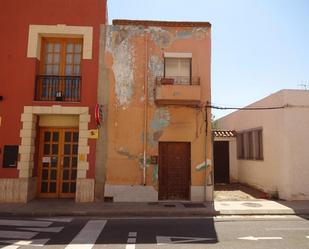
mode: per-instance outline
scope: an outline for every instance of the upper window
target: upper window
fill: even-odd
[[[239,132],[237,135],[237,155],[238,159],[259,160],[263,160],[263,144],[262,133],[262,129],[256,129],[252,130],[243,132]]]
[[[164,84],[191,84],[192,82],[192,54],[190,53],[183,53],[165,52],[164,55],[164,75],[161,79],[161,83]]]
[[[165,77],[168,78],[173,78],[175,81],[175,83],[185,84],[189,84],[191,81],[191,58],[165,58]]]
[[[48,38],[42,38],[43,43],[41,60],[41,74],[46,75],[71,76],[81,76],[81,67],[82,45],[82,39],[70,39]]]
[[[36,79],[36,93],[35,100],[56,101],[68,101],[75,102],[80,101],[81,77],[81,69],[82,47],[82,39],[64,38],[43,38],[42,39],[42,45],[40,65],[40,72]]]

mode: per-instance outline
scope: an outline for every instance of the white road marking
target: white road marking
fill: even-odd
[[[136,245],[136,240],[137,232],[129,232],[127,242],[125,249],[135,249]]]
[[[193,242],[204,241],[215,240],[215,238],[208,238],[190,237],[179,237],[171,236],[173,237],[163,236],[158,236],[156,237],[157,243],[157,245],[177,244],[180,243],[188,243]]]
[[[125,248],[126,249],[135,249],[135,246],[137,245],[133,244],[127,244]]]
[[[7,246],[1,248],[3,249],[17,249],[21,246],[15,245],[11,245]]]
[[[94,245],[97,239],[101,232],[104,228],[107,222],[106,220],[90,220],[76,236],[71,242],[70,244],[65,247],[65,249],[91,249]]]
[[[70,222],[74,219],[72,218],[37,218],[36,220],[48,221],[55,222],[67,222],[65,223]]]
[[[42,247],[50,240],[48,239],[39,239],[35,240],[6,240],[0,241],[2,243],[10,244],[14,246],[27,246],[25,245],[32,246]]]
[[[283,238],[281,237],[260,237],[249,236],[245,237],[240,237],[237,239],[246,240],[256,241],[259,240],[280,240]]]
[[[136,243],[136,238],[128,238],[127,243],[134,244],[132,243]]]
[[[22,230],[31,231],[38,232],[42,232],[57,233],[63,230],[64,227],[55,227],[39,228],[32,227],[28,228],[23,228],[21,227],[17,229]]]
[[[40,221],[22,220],[14,220],[0,219],[0,226],[16,226],[33,227],[47,227],[51,225],[52,223],[53,222]]]
[[[8,244],[21,246],[24,245],[30,245],[31,243],[31,241],[29,240],[25,241],[21,240],[2,240],[4,241],[0,241],[2,243],[6,243]]]
[[[285,228],[283,227],[281,228],[266,228],[267,231],[288,231],[292,230],[290,231],[294,230],[296,231],[309,230],[308,226],[307,228],[301,227],[293,227],[295,228],[291,227],[292,228],[286,227]]]
[[[33,246],[39,247],[43,247],[50,239],[49,238],[47,239],[40,239],[32,240],[30,245]]]
[[[136,237],[137,236],[137,232],[129,232],[128,238],[129,237]]]
[[[11,231],[0,231],[0,238],[18,239],[30,239],[37,235],[39,233],[35,232],[27,232]]]

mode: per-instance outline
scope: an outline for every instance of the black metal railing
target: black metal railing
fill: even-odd
[[[67,76],[45,75],[36,75],[35,94],[35,100],[40,101],[57,101],[76,102],[80,102],[81,90],[81,76]]]
[[[161,76],[156,78],[156,84],[159,85],[200,85],[200,78],[195,76],[195,77],[177,76],[169,76],[163,77]]]

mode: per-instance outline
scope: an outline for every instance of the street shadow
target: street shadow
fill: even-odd
[[[293,201],[277,200],[271,200],[289,209],[291,210],[287,210],[286,213],[296,215],[300,217],[308,220],[309,218],[309,201],[307,200],[297,200]]]
[[[110,220],[108,225],[103,232],[103,236],[98,239],[97,244],[127,244],[130,232],[136,232],[136,244],[154,244],[158,245],[181,244],[213,244],[218,242],[218,238],[216,232],[213,217],[207,218],[168,218],[164,219],[160,218],[151,219],[123,220]]]

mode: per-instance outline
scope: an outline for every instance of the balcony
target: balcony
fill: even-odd
[[[36,75],[35,94],[35,101],[54,101],[75,102],[79,102],[81,93],[81,76],[66,76],[44,75]]]
[[[200,77],[182,77],[176,76],[178,77],[156,77],[156,85],[154,90],[155,92],[155,100],[156,104],[161,105],[188,105],[190,106],[199,105],[201,101],[201,94]]]

